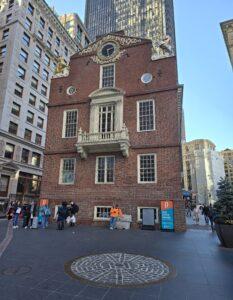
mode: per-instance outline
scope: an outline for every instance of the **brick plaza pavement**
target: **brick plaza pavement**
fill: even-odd
[[[4,253],[0,260],[0,300],[51,299],[110,300],[140,300],[163,299],[168,300],[172,299],[183,300],[198,299],[233,300],[233,250],[225,249],[219,246],[218,238],[209,230],[198,230],[190,229],[185,233],[168,233],[156,231],[143,231],[139,230],[121,231],[109,231],[109,229],[84,226],[80,226],[74,229],[68,228],[64,231],[57,231],[53,225],[48,230],[27,230],[23,229],[15,230],[13,239]],[[175,274],[167,280],[154,284],[142,287],[122,288],[100,287],[74,279],[65,273],[64,266],[68,261],[78,257],[111,252],[128,253],[158,258],[170,263],[175,268]],[[4,231],[7,226],[0,221],[0,231]]]

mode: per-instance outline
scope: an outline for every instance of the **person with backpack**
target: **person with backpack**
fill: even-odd
[[[62,202],[62,205],[58,208],[57,217],[57,230],[63,230],[65,226],[65,222],[68,215],[67,202]]]

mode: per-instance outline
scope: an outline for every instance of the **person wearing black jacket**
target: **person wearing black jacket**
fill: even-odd
[[[71,216],[70,220],[70,224],[71,228],[73,226],[75,226],[76,220],[76,214],[78,213],[79,209],[78,205],[73,202],[71,202],[70,213],[70,218]]]
[[[66,219],[68,216],[67,202],[62,202],[62,207],[61,205],[58,209],[57,216],[58,214],[57,219],[57,229],[59,230],[63,230],[64,228]]]

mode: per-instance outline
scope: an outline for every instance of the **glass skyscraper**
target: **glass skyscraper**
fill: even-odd
[[[158,56],[169,55],[173,55],[175,52],[175,32],[174,15],[173,0],[86,0],[86,5],[85,24],[91,39],[94,40],[99,35],[121,30],[124,30],[126,35],[151,39],[153,42],[154,50],[154,54]]]

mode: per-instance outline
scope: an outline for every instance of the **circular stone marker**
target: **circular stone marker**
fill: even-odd
[[[172,268],[167,263],[155,258],[138,255],[122,253],[108,253],[104,254],[92,255],[90,256],[77,258],[70,262],[66,266],[66,271],[73,277],[77,279],[87,281],[90,283],[102,286],[116,287],[117,286],[138,286],[142,285],[153,284],[165,279],[172,273]]]

